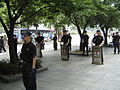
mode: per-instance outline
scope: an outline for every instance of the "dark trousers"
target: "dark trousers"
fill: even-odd
[[[42,51],[43,47],[42,43],[41,45],[40,43],[40,57],[43,57]]]
[[[69,43],[69,49],[71,52],[71,43]]]
[[[101,47],[101,61],[104,62],[103,57],[103,47]]]
[[[118,55],[119,53],[119,43],[114,43],[114,53],[116,53],[116,49],[118,49]]]
[[[36,72],[32,72],[32,65],[29,63],[24,63],[23,66],[23,82],[26,89],[27,90],[37,90],[36,79]]]
[[[57,50],[57,43],[53,43],[54,45],[53,44],[54,50]]]
[[[83,54],[85,54],[85,49],[86,47],[87,54],[88,56],[88,44],[83,44]]]
[[[0,46],[0,54],[2,51],[2,46]]]

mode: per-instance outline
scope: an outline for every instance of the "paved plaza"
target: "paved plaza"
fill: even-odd
[[[114,49],[112,48],[104,48],[104,57],[105,61],[104,65],[95,65],[91,64],[91,56],[86,57],[88,56],[71,55],[69,61],[61,61],[60,52],[60,50],[56,51],[53,51],[52,48],[51,49],[47,50],[44,51],[44,57],[42,58],[43,64],[44,66],[48,66],[49,70],[41,73],[37,74],[37,84],[38,90],[120,90],[120,55],[114,55],[112,51]],[[17,80],[19,81],[12,82],[7,84],[5,83],[0,82],[0,90],[25,90],[24,86],[23,85],[22,80]],[[52,45],[50,46],[52,47]]]

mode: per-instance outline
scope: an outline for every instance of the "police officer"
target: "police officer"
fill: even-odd
[[[38,43],[36,44],[40,46],[40,57],[43,57],[42,52],[44,41],[44,37],[39,34],[41,33],[38,33],[38,35],[35,39],[35,41]]]
[[[70,41],[70,38],[68,34],[67,35],[67,30],[65,30],[64,29],[63,34],[61,41],[63,44],[64,45],[68,46]]]
[[[88,57],[88,48],[89,40],[89,36],[87,35],[87,31],[85,31],[82,38],[83,48],[83,55],[85,55],[85,49],[86,47],[87,55]]]
[[[55,33],[53,39],[53,44],[54,50],[57,50],[57,35]]]
[[[118,50],[118,55],[119,53],[119,47],[120,37],[118,32],[117,31],[115,36],[113,36],[113,40],[114,50],[114,54],[116,54],[116,47]]]
[[[35,69],[36,63],[36,47],[35,46],[31,41],[30,36],[31,38],[31,34],[32,33],[28,32],[24,34],[24,42],[25,42],[22,47],[20,57],[23,61],[23,82],[26,89],[27,90],[37,90],[36,83],[36,67]]]
[[[100,46],[101,47],[101,51],[102,63],[103,65],[103,52],[102,47],[104,43],[104,40],[102,35],[101,34],[100,30],[97,30],[96,34],[93,39],[92,42],[94,46]],[[92,63],[93,63],[93,62],[92,61]]]

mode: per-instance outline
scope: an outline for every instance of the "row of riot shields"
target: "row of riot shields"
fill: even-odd
[[[103,63],[102,61],[103,57],[103,54],[102,47],[98,46],[93,46],[92,49],[92,64],[98,64],[99,65]],[[65,45],[61,45],[61,59],[64,61],[68,61],[69,59],[69,50],[68,46]]]

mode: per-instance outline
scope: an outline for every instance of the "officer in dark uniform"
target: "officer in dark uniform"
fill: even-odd
[[[36,83],[36,67],[35,69],[36,63],[36,47],[35,46],[31,41],[30,36],[31,38],[31,34],[32,33],[28,32],[24,34],[24,42],[25,42],[22,47],[20,57],[23,61],[23,82],[26,89],[27,90],[37,90]]]
[[[57,50],[57,35],[55,33],[53,39],[53,44],[54,50]]]
[[[94,46],[100,46],[101,48],[101,53],[102,57],[101,55],[102,59],[102,65],[103,63],[103,52],[102,47],[104,43],[104,40],[102,35],[101,34],[100,30],[97,30],[96,34],[93,39],[92,42]]]
[[[67,53],[67,58],[69,61],[69,45],[70,39],[69,35],[68,35],[66,30],[64,30],[63,33],[63,35],[61,39],[61,43],[66,50],[65,50]]]
[[[87,35],[87,31],[85,31],[82,38],[83,48],[83,55],[85,55],[85,49],[86,47],[87,55],[88,57],[88,48],[89,40],[89,36]]]
[[[114,50],[114,54],[116,54],[116,47],[118,50],[118,55],[119,53],[119,47],[120,37],[118,32],[117,31],[115,36],[113,36],[113,40]]]
[[[70,41],[70,38],[68,34],[67,35],[67,30],[65,30],[64,29],[63,34],[61,41],[63,44],[64,45],[68,46]]]
[[[36,41],[39,46],[40,44],[40,57],[43,57],[42,52],[44,41],[44,37],[40,35],[40,34],[39,32],[37,38],[35,38],[35,42]]]

